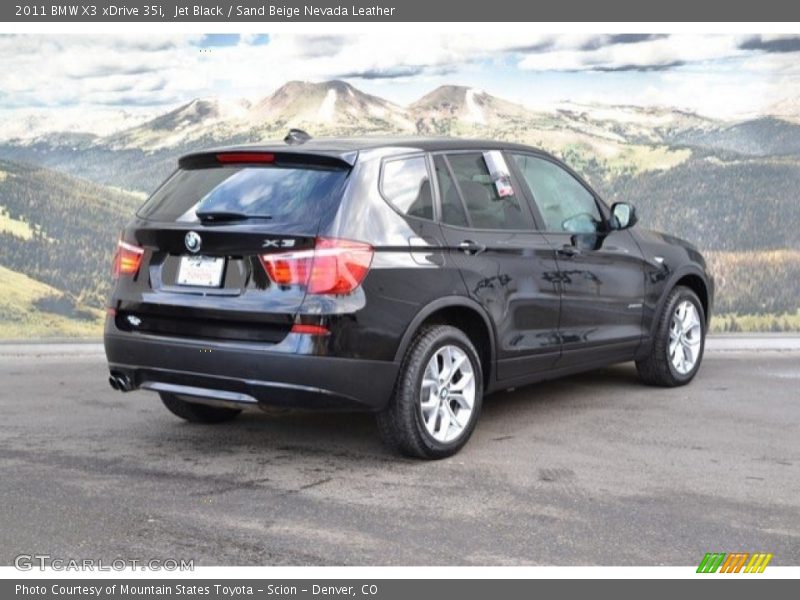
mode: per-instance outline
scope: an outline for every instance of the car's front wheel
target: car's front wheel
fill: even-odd
[[[647,384],[668,387],[684,385],[691,381],[699,369],[703,357],[706,329],[706,319],[702,304],[696,294],[687,287],[677,286],[670,292],[659,320],[651,349],[648,356],[636,362],[637,371],[641,379]]]
[[[453,455],[460,450],[472,434],[482,406],[483,376],[479,356],[469,337],[460,330],[451,326],[437,325],[424,328],[419,333],[404,359],[393,396],[387,408],[378,415],[378,426],[386,444],[409,456],[428,459],[438,459]]]
[[[160,398],[167,409],[175,415],[190,422],[208,424],[219,423],[231,420],[240,414],[241,410],[229,408],[211,406],[194,402],[187,401],[176,395],[167,393],[160,393]]]

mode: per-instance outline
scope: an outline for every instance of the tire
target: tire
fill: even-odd
[[[637,371],[641,380],[648,385],[667,387],[675,387],[687,384],[693,379],[699,369],[703,356],[706,333],[706,317],[701,302],[695,293],[687,287],[677,286],[669,293],[658,322],[654,339],[648,356],[636,362]],[[687,307],[687,302],[693,307],[699,323],[688,333],[681,327],[683,337],[677,336],[678,341],[675,346],[676,355],[671,352],[675,336],[671,337],[671,330],[680,319],[678,312],[682,307]],[[685,361],[688,354],[677,354],[683,352],[681,340],[686,340],[687,351],[694,359],[691,368],[687,368],[688,362],[680,365],[682,355]]]
[[[377,415],[378,427],[385,444],[407,456],[425,459],[439,459],[454,455],[465,445],[473,431],[481,410],[483,393],[483,373],[478,353],[468,336],[460,330],[450,326],[436,325],[422,328],[411,345],[402,363],[393,395],[386,409]],[[470,395],[473,402],[468,409]],[[446,377],[451,370],[451,379]],[[450,368],[446,369],[448,359]],[[453,370],[453,364],[459,365]]]
[[[186,401],[173,394],[164,393],[160,393],[161,400],[168,410],[175,415],[185,420],[194,423],[212,424],[229,421],[237,417],[241,412],[241,410],[222,407],[217,407]]]

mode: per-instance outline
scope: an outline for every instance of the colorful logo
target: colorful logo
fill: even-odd
[[[770,553],[707,553],[700,563],[697,569],[696,573],[763,573],[774,555]]]

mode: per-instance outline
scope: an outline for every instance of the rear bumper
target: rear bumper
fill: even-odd
[[[208,342],[108,331],[103,338],[110,372],[128,377],[134,388],[191,395],[199,400],[229,404],[372,411],[382,410],[389,401],[399,367],[395,362],[366,360],[274,351],[268,345]]]

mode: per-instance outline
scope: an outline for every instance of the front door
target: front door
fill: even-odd
[[[554,250],[543,234],[536,231],[531,214],[522,194],[517,193],[518,183],[511,176],[500,151],[470,151],[433,155],[442,230],[450,255],[460,268],[469,295],[484,307],[494,324],[497,338],[497,380],[510,383],[516,379],[523,380],[532,373],[553,367],[559,358],[560,346],[558,335],[559,303],[558,272]]]
[[[643,336],[644,264],[639,248],[629,231],[609,231],[599,201],[591,190],[565,168],[548,158],[527,153],[511,153],[511,158],[520,176],[526,183],[532,199],[532,208],[543,225],[544,235],[556,253],[562,295],[559,327],[562,349],[559,367],[594,362],[603,363],[632,358]]]

